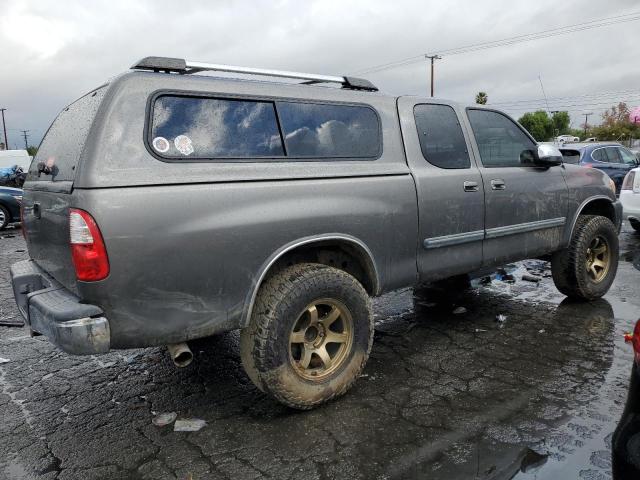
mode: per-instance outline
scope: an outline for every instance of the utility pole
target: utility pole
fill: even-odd
[[[28,136],[28,132],[31,130],[21,130],[21,132],[22,132],[25,144],[25,150],[29,149],[28,148],[28,143],[27,139],[29,135]]]
[[[434,98],[434,66],[435,60],[438,60],[442,58],[441,56],[437,55],[425,55],[425,58],[430,59],[430,71],[431,79],[430,96]]]
[[[1,111],[3,125],[4,135],[4,141],[5,149],[8,150],[9,150],[9,146],[8,144],[6,127],[4,113],[6,109],[7,108],[0,108],[0,113]]]
[[[584,132],[585,138],[587,134],[588,117],[594,113],[592,112],[585,112],[584,115],[585,115]]]

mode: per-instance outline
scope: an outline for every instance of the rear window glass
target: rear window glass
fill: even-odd
[[[277,102],[277,107],[285,140],[287,155],[297,157],[374,157],[378,155],[380,150],[380,134],[378,117],[372,109],[364,106],[356,106],[287,102]]]
[[[274,103],[270,102],[167,96],[161,96],[155,101],[152,122],[151,145],[156,152],[166,157],[183,159],[219,157],[266,157],[283,156],[284,152],[276,118]]]
[[[98,108],[107,89],[106,85],[82,97],[64,109],[53,122],[41,143],[37,153],[30,167],[27,179],[34,181],[72,181],[91,126]],[[41,161],[51,173],[47,174],[42,172],[38,176],[38,165]]]
[[[457,169],[470,168],[470,162],[466,144],[456,113],[450,106],[442,105],[422,104],[415,106],[414,113],[422,154],[429,163],[438,167],[448,169]]]

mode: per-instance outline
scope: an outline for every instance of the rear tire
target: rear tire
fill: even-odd
[[[10,215],[8,211],[4,206],[0,205],[0,230],[2,230],[8,226],[10,219]]]
[[[613,223],[606,217],[590,215],[580,215],[576,222],[572,238],[568,247],[554,254],[551,260],[552,274],[554,282],[559,291],[571,298],[583,300],[591,300],[602,297],[609,289],[617,272],[619,248],[617,231]]]
[[[286,268],[267,280],[260,288],[249,324],[241,333],[240,348],[243,365],[249,377],[258,388],[289,407],[300,409],[309,409],[340,396],[350,388],[362,371],[370,353],[374,332],[370,298],[364,288],[354,277],[339,269],[319,264],[303,263]]]

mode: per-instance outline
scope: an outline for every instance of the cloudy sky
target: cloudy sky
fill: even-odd
[[[5,107],[10,147],[24,146],[19,129],[31,130],[30,144],[37,144],[58,111],[75,98],[121,72],[141,57],[152,55],[180,57],[198,61],[273,68],[331,74],[347,74],[415,56],[609,18],[640,12],[638,0],[609,0],[605,3],[582,0],[519,2],[500,0],[347,1],[343,0],[296,1],[280,0],[248,2],[177,0],[62,0],[56,1],[0,0],[0,107]],[[436,67],[436,96],[466,103],[473,103],[476,91],[487,91],[489,102],[517,117],[525,111],[546,107],[540,82],[541,78],[551,110],[569,110],[575,127],[581,123],[581,112],[595,112],[594,121],[609,104],[624,100],[633,105],[640,104],[640,62],[637,54],[640,41],[640,19],[496,48],[443,56]],[[426,61],[422,61],[363,75],[388,93],[428,95],[429,81]]]

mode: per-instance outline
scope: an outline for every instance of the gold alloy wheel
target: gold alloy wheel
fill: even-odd
[[[353,319],[350,312],[344,304],[334,299],[324,298],[311,302],[299,316],[290,333],[289,350],[291,364],[300,376],[309,380],[321,380],[332,374],[342,366],[352,348],[354,334]]]
[[[585,264],[586,270],[591,280],[595,283],[601,282],[606,276],[610,267],[610,250],[607,241],[601,236],[596,236],[591,242],[586,253],[586,260]]]

